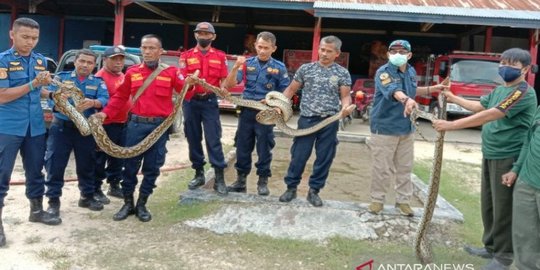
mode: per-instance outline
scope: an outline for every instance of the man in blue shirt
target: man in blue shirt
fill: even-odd
[[[0,246],[6,245],[6,239],[2,224],[2,212],[17,154],[20,150],[25,172],[26,195],[30,202],[30,210],[29,222],[39,222],[49,225],[55,225],[60,224],[61,220],[43,211],[42,203],[44,192],[44,177],[42,173],[46,131],[40,99],[42,91],[45,97],[49,91],[41,90],[41,86],[46,85],[52,80],[46,69],[46,59],[40,54],[33,52],[39,38],[39,24],[34,20],[27,18],[20,18],[14,21],[12,29],[9,34],[14,46],[6,51],[0,53]]]
[[[59,112],[55,112],[49,133],[45,158],[47,174],[46,184],[47,188],[46,195],[49,199],[49,212],[59,217],[60,199],[64,182],[64,175],[71,151],[75,152],[76,170],[81,196],[78,206],[95,211],[103,210],[103,203],[94,198],[96,189],[95,176],[96,152],[96,144],[92,136],[82,136],[72,121],[65,115]],[[96,56],[91,50],[83,49],[75,55],[75,71],[60,72],[56,75],[59,80],[66,84],[73,84],[83,92],[85,98],[76,108],[82,112],[86,118],[105,106],[109,98],[108,91],[102,79],[91,74],[96,64]],[[49,91],[56,91],[58,86],[49,86]],[[54,102],[50,101],[50,107],[54,108]]]
[[[281,92],[288,86],[290,82],[287,71],[283,63],[271,57],[272,53],[277,49],[275,35],[269,32],[262,32],[257,35],[255,46],[258,56],[247,58],[239,56],[224,84],[227,89],[235,86],[237,82],[245,81],[245,89],[243,93],[243,99],[261,101],[265,99],[266,94],[271,91],[277,91]],[[271,151],[275,145],[273,129],[273,125],[264,125],[257,122],[255,116],[260,111],[249,108],[242,108],[239,117],[237,136],[236,135],[237,160],[235,167],[237,170],[237,181],[228,187],[228,191],[237,192],[246,192],[246,179],[250,172],[252,163],[251,154],[256,146],[258,160],[256,164],[258,178],[257,189],[259,195],[268,196],[269,192],[267,185],[268,179],[271,175],[271,171],[270,167],[272,159],[272,155]]]
[[[374,78],[376,88],[370,120],[371,137],[368,144],[371,150],[373,165],[372,169],[371,202],[368,210],[372,213],[377,214],[383,209],[386,193],[386,189],[390,184],[391,179],[396,178],[396,207],[401,214],[407,216],[415,216],[409,204],[413,191],[411,177],[414,158],[414,128],[408,116],[417,105],[414,99],[416,95],[429,95],[433,92],[442,90],[444,86],[440,85],[421,87],[417,87],[416,72],[412,66],[406,62],[412,57],[411,44],[405,40],[395,40],[390,44],[387,55],[390,61],[378,69]]]

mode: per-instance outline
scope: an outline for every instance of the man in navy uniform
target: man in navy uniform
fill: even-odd
[[[275,35],[269,32],[262,32],[257,35],[255,46],[258,55],[247,59],[240,55],[225,82],[225,87],[230,88],[235,86],[237,82],[245,81],[245,89],[242,95],[244,99],[260,101],[265,99],[265,95],[271,91],[277,91],[282,92],[288,86],[290,82],[285,65],[281,62],[271,57],[272,53],[277,49]],[[235,165],[237,172],[237,181],[227,188],[233,192],[246,192],[246,179],[251,170],[252,163],[251,154],[256,147],[258,158],[256,165],[257,169],[257,174],[259,177],[257,185],[258,194],[265,196],[270,194],[267,185],[268,179],[271,175],[271,171],[270,167],[272,159],[272,155],[271,151],[275,145],[273,129],[273,125],[264,125],[257,122],[255,116],[260,111],[248,108],[242,108],[240,113],[236,140],[237,154],[237,161]]]
[[[33,51],[39,39],[39,24],[34,20],[27,18],[20,18],[14,21],[12,29],[9,34],[14,46],[6,51],[0,53],[0,246],[6,245],[6,239],[2,224],[2,211],[9,187],[9,183],[14,166],[17,154],[20,150],[25,172],[26,195],[30,202],[30,210],[29,222],[39,222],[49,225],[56,225],[62,221],[43,210],[42,203],[44,192],[43,158],[45,151],[46,130],[41,105],[41,92],[46,96],[49,91],[41,90],[41,86],[48,84],[51,80],[50,76],[46,70],[46,59],[41,55]]]
[[[47,174],[46,184],[47,188],[46,194],[49,199],[49,206],[48,211],[59,218],[60,200],[64,183],[64,176],[71,151],[75,153],[76,171],[81,195],[78,206],[95,211],[103,210],[103,204],[94,198],[96,188],[95,184],[96,144],[92,136],[82,136],[72,121],[65,115],[59,112],[55,112],[50,130],[45,158]],[[84,100],[78,105],[77,110],[83,113],[86,118],[95,113],[108,103],[109,96],[108,91],[102,79],[91,74],[96,64],[96,56],[91,50],[83,49],[75,55],[75,71],[60,72],[56,75],[63,84],[72,84],[80,89],[84,94]],[[56,91],[58,87],[50,85],[49,90]],[[50,100],[50,105],[54,109],[54,102]]]

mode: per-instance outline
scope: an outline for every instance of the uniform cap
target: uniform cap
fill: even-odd
[[[401,47],[410,52],[411,50],[411,46],[409,42],[405,40],[396,40],[392,42],[391,42],[388,48],[389,48],[389,50],[393,48],[394,47]]]
[[[201,22],[199,23],[198,23],[194,31],[195,32],[208,32],[214,34],[215,34],[215,30],[212,24],[211,24],[207,22]]]
[[[109,57],[113,57],[119,55],[125,56],[125,50],[123,46],[112,46],[114,47],[107,48],[104,52],[103,56],[109,58]]]

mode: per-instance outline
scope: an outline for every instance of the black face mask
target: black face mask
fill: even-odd
[[[212,40],[210,39],[203,39],[199,38],[198,40],[197,38],[197,42],[201,47],[205,48],[211,44]]]

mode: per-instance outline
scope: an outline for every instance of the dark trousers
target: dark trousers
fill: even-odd
[[[64,121],[55,119],[52,124],[49,130],[49,136],[47,140],[47,148],[45,156],[45,165],[47,172],[47,177],[45,183],[47,188],[46,192],[46,196],[50,198],[57,198],[61,196],[64,183],[64,178],[65,170],[68,164],[70,154],[73,150],[75,156],[76,168],[76,172],[78,179],[78,186],[82,196],[87,197],[93,196],[95,189],[95,183],[96,145],[92,136],[82,136],[79,131],[71,121]]]
[[[44,162],[43,158],[45,151],[45,134],[37,136],[31,137],[28,130],[26,137],[19,136],[0,134],[0,208],[4,207],[4,199],[7,195],[9,188],[9,183],[14,167],[17,155],[20,149],[23,164],[23,168],[25,172],[26,197],[30,199],[42,197],[44,193],[44,176],[42,172]]]
[[[104,179],[107,178],[107,183],[112,184],[117,184],[121,181],[122,177],[122,172],[124,164],[124,159],[121,159],[110,156],[104,152],[99,150],[96,154],[96,173],[95,171],[96,179],[96,189],[100,189]],[[114,143],[120,146],[125,146],[125,123],[111,123],[103,126],[110,140]]]
[[[502,184],[502,175],[510,171],[515,158],[509,158],[497,160],[483,159],[482,166],[481,199],[481,210],[484,229],[482,240],[486,248],[494,253],[494,257],[500,262],[506,265],[510,265],[513,261],[512,234],[512,213],[513,187],[508,187]]]
[[[157,178],[160,174],[160,169],[164,164],[167,150],[166,147],[166,143],[169,137],[168,133],[166,131],[158,140],[157,142],[141,155],[131,158],[125,160],[125,166],[123,174],[122,188],[125,196],[132,195],[138,182],[137,175],[142,166],[143,179],[139,191],[141,195],[148,195],[152,194]],[[131,119],[128,123],[126,131],[126,146],[130,147],[137,144],[141,141],[156,128],[157,128],[162,121],[157,121],[152,123],[146,122],[138,122]]]
[[[512,230],[513,238],[513,247],[515,254],[515,265],[517,269],[524,270],[533,270],[540,269],[540,218],[540,189],[530,185],[521,179],[514,184],[513,209],[513,226]]]
[[[255,118],[256,114],[260,111],[243,108],[239,116],[238,127],[236,137],[237,159],[235,167],[239,172],[247,175],[250,173],[252,164],[252,153],[255,147],[258,155],[258,160],[255,164],[257,171],[257,175],[271,177],[271,169],[272,153],[271,151],[275,145],[273,129],[273,125],[264,125],[257,122]]]
[[[189,146],[189,156],[193,169],[202,169],[205,163],[202,142],[203,130],[210,164],[215,168],[225,168],[227,164],[225,162],[221,141],[222,131],[219,115],[219,110],[216,97],[205,100],[193,100],[183,102],[184,124],[184,130]]]
[[[328,176],[331,165],[335,156],[338,142],[337,138],[337,134],[339,126],[339,122],[334,122],[315,133],[305,136],[299,137],[295,137],[291,149],[291,161],[285,178],[285,182],[288,188],[296,188],[301,181],[302,175],[307,162],[311,155],[313,147],[315,145],[316,158],[313,166],[313,170],[309,180],[309,187],[318,190],[322,189],[325,185],[326,180]],[[321,117],[305,117],[301,116],[298,121],[298,128],[301,129],[311,127],[325,119]]]

